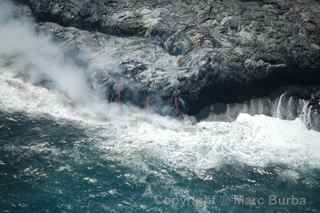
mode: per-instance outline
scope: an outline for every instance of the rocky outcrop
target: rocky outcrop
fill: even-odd
[[[148,43],[144,38],[125,38],[106,35],[98,32],[94,33],[77,29],[72,27],[63,27],[54,23],[46,23],[36,24],[36,29],[40,34],[44,34],[53,38],[57,45],[62,45],[65,52],[65,59],[74,62],[79,66],[84,67],[85,73],[93,89],[107,100],[133,104],[137,106],[151,108],[157,112],[167,115],[177,115],[174,103],[177,100],[182,113],[184,110],[184,105],[183,101],[180,97],[176,97],[163,93],[159,87],[166,84],[170,78],[168,70],[177,69],[170,64],[175,58],[156,45]]]
[[[315,88],[305,87],[288,87],[278,91],[266,97],[255,98],[247,101],[236,103],[215,103],[202,109],[196,116],[199,120],[203,119],[215,121],[232,121],[236,119],[240,113],[245,113],[253,115],[262,114],[288,120],[293,120],[299,117],[306,125],[310,129],[314,129],[319,131],[320,111],[320,101],[319,96],[320,87]]]
[[[184,111],[190,114],[198,114],[207,106],[220,102],[241,102],[256,97],[263,97],[284,86],[294,85],[307,86],[320,84],[320,2],[316,0],[251,0],[205,1],[121,0],[115,1],[109,0],[13,0],[30,7],[36,20],[42,23],[40,31],[53,33],[56,38],[73,47],[69,54],[74,57],[83,49],[90,53],[87,61],[80,62],[95,67],[90,69],[90,75],[94,75],[98,81],[99,88],[108,88],[102,93],[112,93],[105,96],[114,101],[119,91],[127,94],[127,99],[131,97],[140,97],[134,103],[138,105],[144,105],[148,96],[157,97],[156,99],[174,105],[177,99]],[[122,86],[118,86],[119,79],[121,75]]]
[[[35,17],[42,22],[54,22],[64,26],[71,26],[91,31],[97,31],[102,33],[124,37],[134,36],[146,39],[146,43],[158,45],[169,54],[176,57],[171,63],[175,69],[157,71],[164,72],[171,78],[160,83],[151,79],[143,79],[142,82],[152,82],[147,86],[158,88],[164,96],[173,96],[173,92],[182,97],[190,107],[190,111],[197,111],[209,102],[235,100],[238,96],[260,95],[284,84],[303,83],[319,83],[320,51],[320,2],[315,0],[302,1],[296,0],[291,1],[275,0],[251,1],[238,0],[224,1],[171,1],[123,0],[119,1],[103,0],[54,0],[50,1],[42,0],[16,0],[30,6]],[[139,63],[145,63],[142,59]],[[132,75],[140,75],[146,72]],[[137,61],[135,57],[131,59]]]

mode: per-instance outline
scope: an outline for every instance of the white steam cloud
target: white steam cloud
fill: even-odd
[[[147,112],[133,107],[126,111],[127,106],[117,107],[98,100],[91,90],[85,75],[85,70],[64,58],[64,48],[51,41],[49,37],[39,35],[35,32],[32,22],[19,18],[15,18],[13,8],[2,0],[0,6],[0,110],[22,111],[35,116],[42,115],[49,115],[54,118],[78,121],[90,130],[90,134],[97,141],[96,145],[115,159],[127,165],[136,165],[140,169],[147,168],[149,159],[158,161],[174,168],[186,168],[205,178],[205,171],[211,168],[216,168],[227,162],[239,162],[254,166],[263,167],[273,163],[287,164],[294,168],[305,168],[309,166],[313,168],[320,168],[319,142],[320,132],[308,131],[299,120],[287,121],[261,116],[240,115],[236,121],[230,123],[218,122],[208,122],[194,123],[189,120],[176,120]],[[49,80],[53,88],[68,96],[71,101],[76,103],[76,107],[65,104],[55,92],[40,87],[36,87],[29,83],[37,84]],[[13,80],[11,73],[21,78]],[[8,79],[6,75],[7,71],[10,75]],[[21,77],[27,81],[22,82]]]
[[[50,37],[36,33],[35,29],[31,21],[24,18],[15,17],[14,12],[14,7],[6,1],[0,1],[0,59],[2,64],[7,63],[5,64],[11,63],[15,65],[16,75],[24,78],[34,84],[40,83],[44,81],[50,82],[51,86],[60,91],[70,98],[72,102],[83,103],[88,102],[88,98],[92,98],[92,92],[85,76],[85,72],[80,67],[65,59],[63,47],[51,41]]]

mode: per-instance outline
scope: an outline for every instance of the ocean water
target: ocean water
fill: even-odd
[[[105,113],[93,111],[97,108],[76,107],[66,101],[64,95],[3,75],[0,79],[0,94],[2,98],[0,104],[0,212],[227,212],[252,212],[281,213],[320,212],[320,172],[319,139],[320,133],[306,129],[300,120],[285,121],[260,115],[254,116],[241,114],[235,122],[203,122],[195,124],[187,120],[177,120],[127,106],[107,104]]]
[[[98,95],[100,91],[93,91],[86,77],[90,71],[65,58],[63,45],[52,42],[50,38],[36,34],[31,21],[18,19],[12,15],[12,5],[5,1],[0,1],[0,205],[0,212],[43,213],[69,212],[80,213],[98,212],[133,213],[155,212],[172,213],[176,212],[227,213],[320,213],[320,133],[307,129],[301,120],[286,121],[261,115],[240,114],[236,120],[231,122],[215,122],[207,120],[197,123],[191,118],[178,119],[162,116],[145,109],[139,109],[128,105],[109,103]],[[112,57],[95,58],[99,61],[108,60],[112,65]],[[169,67],[172,61],[163,60]]]

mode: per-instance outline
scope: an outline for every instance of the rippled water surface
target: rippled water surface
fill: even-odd
[[[264,167],[256,166],[251,166],[235,161],[222,164],[218,167],[206,170],[200,177],[188,168],[174,169],[154,156],[139,150],[135,153],[125,157],[125,162],[120,162],[121,157],[111,151],[99,148],[102,141],[112,140],[112,138],[96,135],[97,129],[84,128],[79,124],[64,120],[54,120],[45,116],[37,118],[33,118],[23,113],[12,113],[0,112],[0,119],[1,124],[0,133],[0,182],[1,212],[319,212],[320,208],[319,196],[320,192],[320,172],[318,168],[308,169],[292,169],[289,165],[271,164]],[[300,203],[296,205],[290,201],[279,201],[275,204],[269,196],[278,196],[278,198],[297,198]],[[263,200],[263,204],[252,201],[253,198]],[[132,159],[135,163],[130,163],[129,157],[137,159]]]
[[[11,6],[1,0],[0,15],[0,97],[0,212],[43,213],[69,212],[82,213],[93,212],[138,213],[151,212],[250,213],[320,213],[320,133],[307,128],[299,119],[287,121],[260,115],[241,114],[230,122],[215,122],[208,120],[197,122],[191,117],[185,116],[182,120],[155,114],[149,109],[140,109],[124,104],[108,103],[99,89],[92,86],[95,79],[88,78],[92,70],[76,64],[65,55],[65,45],[52,42],[50,38],[37,34],[32,22],[18,19],[13,15]],[[99,57],[92,56],[93,61],[107,62],[105,72],[112,71],[114,61],[118,56],[118,51],[128,52],[130,59],[137,54],[130,51],[130,41],[127,50],[116,44],[106,46],[106,55]],[[167,67],[166,72],[174,84],[177,73],[171,68],[175,59],[164,54],[158,65]],[[275,114],[280,114],[287,108],[281,108],[281,97]],[[263,107],[259,106],[257,112],[263,111]],[[146,51],[143,55],[150,55]]]

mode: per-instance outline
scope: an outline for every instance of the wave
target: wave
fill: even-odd
[[[285,164],[295,168],[318,168],[320,164],[320,157],[318,153],[320,146],[318,142],[320,133],[307,129],[299,119],[287,121],[261,115],[252,116],[247,114],[240,114],[234,122],[220,122],[204,121],[197,123],[192,122],[192,119],[178,120],[168,117],[164,117],[147,111],[124,105],[112,104],[106,104],[95,109],[84,106],[75,106],[61,93],[38,87],[7,75],[1,74],[0,79],[0,109],[12,112],[24,112],[31,116],[47,116],[53,119],[67,119],[82,125],[90,130],[91,136],[97,141],[96,145],[108,155],[112,153],[113,158],[125,163],[142,167],[146,158],[158,159],[160,162],[176,169],[186,169],[196,173],[200,176],[208,169],[217,168],[226,163],[239,162],[249,165],[263,167],[273,163]]]
[[[11,112],[23,112],[31,116],[46,116],[56,120],[66,119],[82,125],[89,130],[91,137],[96,140],[98,148],[106,152],[106,157],[111,153],[114,158],[124,163],[143,168],[147,159],[155,159],[160,162],[176,169],[187,169],[201,176],[207,169],[216,168],[228,162],[240,162],[244,164],[263,167],[273,163],[280,163],[299,168],[310,167],[320,167],[320,157],[318,153],[320,133],[307,129],[300,120],[286,121],[261,115],[240,114],[234,122],[217,122],[205,120],[198,123],[191,117],[186,116],[181,120],[155,114],[150,111],[123,104],[109,103],[99,98],[98,94],[92,90],[81,67],[64,60],[63,47],[51,42],[49,38],[36,35],[29,22],[23,22],[8,18],[10,15],[0,13],[0,23],[3,24],[0,33],[0,41],[7,41],[0,44],[0,110]],[[43,81],[49,81],[46,87],[36,86]],[[281,114],[281,108],[277,107],[276,113]],[[23,33],[24,38],[20,39]]]

